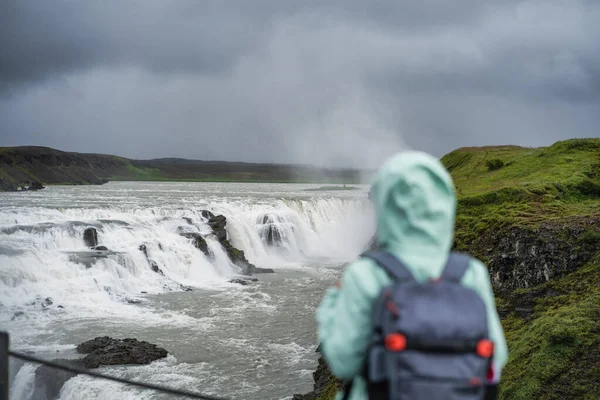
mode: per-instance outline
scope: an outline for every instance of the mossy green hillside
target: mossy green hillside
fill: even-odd
[[[588,216],[597,215],[600,211],[600,139],[574,139],[555,143],[551,147],[533,149],[511,146],[505,146],[474,148],[463,148],[452,152],[442,158],[443,164],[447,167],[454,179],[458,197],[456,241],[460,244],[466,245],[487,229],[497,229],[512,225],[522,225],[531,226],[552,220],[558,220],[575,216]]]
[[[543,195],[544,191],[539,189],[553,187],[559,192],[569,193],[573,188],[577,193],[587,194],[583,183],[592,179],[596,180],[600,178],[600,139],[573,139],[559,142],[549,147],[535,149],[512,146],[506,146],[471,148],[461,148],[446,155],[441,160],[453,176],[458,194],[465,200],[474,196],[498,192],[510,188],[522,190],[504,192],[504,196],[499,196],[496,202],[504,200],[507,196],[512,201],[511,193]],[[490,168],[490,163],[502,162],[502,167]]]
[[[502,381],[501,399],[511,400],[560,399],[600,399],[600,386],[598,380],[600,371],[600,252],[579,270],[563,278],[540,285],[536,288],[515,291],[511,299],[507,299],[510,308],[518,309],[521,302],[534,294],[534,313],[526,319],[513,312],[502,321],[509,346],[509,361],[504,371]]]

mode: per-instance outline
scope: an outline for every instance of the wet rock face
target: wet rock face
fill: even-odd
[[[125,339],[115,339],[108,337],[98,337],[92,340],[84,342],[77,346],[78,353],[88,354],[82,360],[83,365],[87,368],[96,368],[102,365],[148,364],[156,360],[167,357],[168,353],[166,350],[155,345],[147,342],[129,338]]]
[[[138,248],[145,256],[149,264],[152,271],[160,274],[164,276],[164,274],[156,262],[149,257],[148,252],[147,245],[143,244],[138,247]]]
[[[313,400],[320,399],[327,392],[332,392],[332,388],[336,391],[342,390],[345,384],[340,380],[334,377],[326,363],[325,359],[321,356],[318,360],[318,364],[317,368],[313,373],[314,387],[313,391],[306,394],[294,394],[292,400]]]
[[[208,224],[212,228],[215,235],[219,241],[226,240],[227,238],[227,232],[225,227],[226,225],[226,218],[222,215],[217,215],[219,216],[214,216],[209,219]]]
[[[47,366],[41,365],[35,371],[33,399],[45,399],[50,400],[57,399],[64,384],[70,379],[78,375],[78,374],[55,369]],[[77,360],[53,360],[53,362],[58,363],[73,368],[81,369],[83,366],[81,362]]]
[[[259,220],[262,225],[259,231],[259,234],[264,243],[270,246],[280,246],[283,242],[284,238],[279,226],[284,222],[276,215],[266,214]]]
[[[271,269],[258,268],[249,262],[245,256],[244,252],[234,247],[227,238],[226,225],[226,217],[222,215],[215,215],[209,211],[202,211],[202,216],[208,220],[208,224],[213,230],[213,232],[230,259],[234,264],[241,268],[243,274],[248,275],[259,273],[272,273],[275,271]]]
[[[92,248],[98,246],[98,241],[97,230],[94,228],[88,228],[84,230],[83,238],[84,242],[87,247]]]
[[[191,240],[194,246],[201,251],[207,256],[212,256],[209,250],[208,245],[206,241],[202,235],[198,233],[194,233],[190,232],[191,233],[182,233],[181,235]]]
[[[511,290],[517,288],[529,288],[559,277],[576,270],[590,260],[599,247],[599,243],[594,240],[594,235],[600,235],[600,220],[588,219],[583,219],[566,223],[545,223],[534,229],[519,227],[514,227],[507,230],[491,231],[481,235],[480,239],[471,245],[471,253],[487,260],[487,264],[494,286],[503,290]]]

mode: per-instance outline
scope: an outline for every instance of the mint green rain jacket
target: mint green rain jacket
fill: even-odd
[[[381,249],[390,251],[399,258],[412,273],[417,280],[422,281],[439,276],[447,260],[453,244],[456,203],[456,198],[452,178],[438,159],[421,152],[411,151],[401,153],[388,160],[376,174],[372,181],[371,196],[377,220],[377,243]],[[387,274],[371,260],[360,259],[347,266],[341,280],[341,287],[328,289],[317,311],[318,333],[322,353],[334,376],[344,380],[354,379],[350,400],[367,399],[365,381],[359,376],[366,358],[368,343],[371,337],[371,306],[383,287],[392,282]],[[495,344],[495,355],[493,361],[494,376],[491,383],[497,383],[507,359],[507,347],[502,327],[498,315],[487,269],[480,261],[473,259],[461,282],[465,286],[472,288],[482,297],[487,307],[489,332]]]

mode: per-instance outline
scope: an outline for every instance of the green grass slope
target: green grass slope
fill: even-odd
[[[600,139],[574,139],[556,143],[550,147],[531,149],[512,146],[506,146],[459,149],[443,157],[442,161],[453,176],[459,198],[457,221],[457,242],[465,244],[477,237],[483,231],[513,224],[530,226],[571,216],[586,216],[597,214],[599,210],[598,203],[600,196]]]
[[[456,238],[456,247],[473,253],[492,265],[501,264],[502,257],[514,258],[510,271],[491,270],[496,284],[498,305],[503,317],[503,323],[509,347],[509,362],[503,374],[501,398],[513,400],[558,399],[600,399],[600,251],[600,139],[571,139],[545,148],[531,149],[509,146],[459,149],[443,157],[442,161],[453,176],[459,197]],[[535,257],[543,258],[547,264],[571,264],[548,281],[529,287],[505,288],[495,274],[502,272],[508,276],[518,274],[526,262],[534,263]],[[538,252],[529,258],[511,253],[497,254],[506,249],[498,243],[504,238],[514,242],[521,241],[527,252]],[[539,239],[532,245],[525,237],[530,233]]]

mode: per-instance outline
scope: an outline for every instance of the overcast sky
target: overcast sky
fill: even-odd
[[[410,148],[424,150],[440,156],[460,146],[511,144],[540,147],[570,137],[600,137],[600,0],[535,1],[485,0],[388,0],[1,0],[0,5],[0,145],[43,145],[71,151],[109,153],[139,159],[159,157],[288,162],[359,166],[376,165],[394,152]]]

